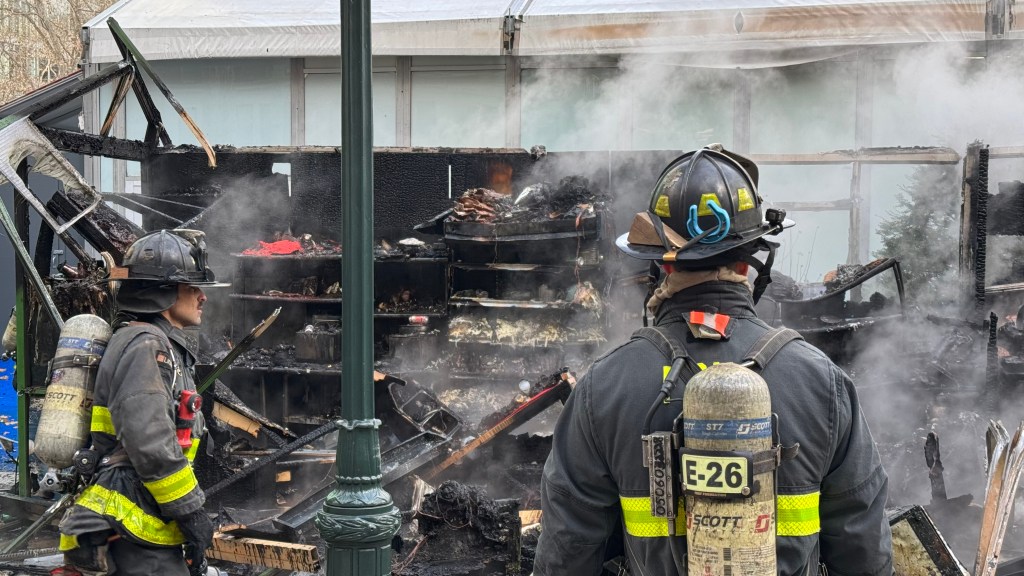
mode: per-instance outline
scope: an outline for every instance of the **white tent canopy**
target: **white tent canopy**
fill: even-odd
[[[482,56],[513,53],[524,56],[651,53],[689,54],[723,60],[738,54],[741,61],[787,52],[827,54],[863,45],[974,41],[986,39],[986,0],[648,0],[372,0],[372,37],[374,54],[405,56],[434,55]],[[340,54],[340,3],[336,0],[294,0],[283,2],[256,0],[122,0],[86,24],[88,34],[87,61],[96,65],[121,59],[105,22],[112,15],[147,58],[155,60],[203,58],[336,56]],[[514,20],[516,31],[510,46],[504,32]],[[788,60],[814,59],[790,54]]]

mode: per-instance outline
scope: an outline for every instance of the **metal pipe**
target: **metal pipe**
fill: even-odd
[[[343,308],[341,411],[337,449],[337,488],[328,496],[315,522],[327,546],[326,571],[327,576],[381,576],[391,573],[391,540],[401,524],[401,515],[382,485],[380,449],[378,431],[381,423],[374,416],[373,343],[373,189],[370,0],[341,0],[342,108],[342,243],[345,248],[345,257],[342,262],[342,290],[346,303]]]
[[[18,393],[17,408],[17,419],[18,453],[17,464],[18,492],[20,496],[28,496],[29,483],[29,399],[26,391],[29,386],[29,356],[27,344],[28,320],[27,292],[25,288],[25,270],[34,273],[35,269],[29,264],[26,246],[29,228],[27,203],[15,194],[14,199],[15,213],[18,217],[17,227],[6,212],[6,206],[0,201],[4,225],[17,253],[22,256],[22,266],[15,268],[15,294],[16,337],[15,382]],[[28,167],[27,161],[22,161],[18,168],[19,175],[27,179]]]

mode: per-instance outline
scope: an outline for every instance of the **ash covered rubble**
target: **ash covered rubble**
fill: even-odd
[[[986,499],[985,478],[989,468],[984,439],[990,421],[1018,422],[1024,410],[1024,380],[1018,368],[1024,365],[1024,324],[1012,313],[1001,320],[993,314],[984,322],[965,320],[956,312],[937,311],[904,304],[902,271],[896,259],[880,259],[865,265],[839,266],[819,284],[801,284],[779,274],[758,306],[761,318],[798,329],[807,340],[823,350],[853,377],[889,478],[891,521],[904,539],[911,523],[923,542],[935,558],[944,558],[946,569],[958,574],[960,561],[969,566],[976,555]],[[1003,555],[1008,558],[1024,554],[1024,524],[1018,518],[1009,522]]]
[[[572,219],[593,214],[602,208],[607,199],[605,195],[594,189],[587,178],[580,176],[565,176],[556,185],[549,182],[540,182],[527,186],[515,197],[484,188],[467,189],[456,201],[448,219],[452,221],[491,223],[508,223],[534,221],[548,219]]]

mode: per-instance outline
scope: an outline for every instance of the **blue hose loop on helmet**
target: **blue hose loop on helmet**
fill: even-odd
[[[729,215],[715,200],[707,200],[706,205],[712,212],[716,218],[717,222],[717,227],[708,235],[700,240],[701,243],[712,244],[724,239],[731,229],[731,220]],[[691,205],[689,209],[689,216],[687,222],[687,230],[692,238],[704,233],[698,223],[698,209],[697,205]]]

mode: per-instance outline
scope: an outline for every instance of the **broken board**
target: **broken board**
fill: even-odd
[[[219,533],[214,536],[212,547],[206,551],[208,558],[243,564],[255,565],[286,570],[317,573],[320,568],[320,560],[316,546],[311,545],[288,543],[245,537],[237,537],[227,534]]]

